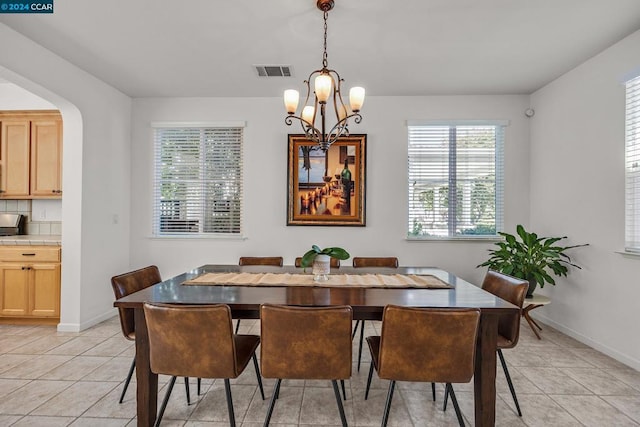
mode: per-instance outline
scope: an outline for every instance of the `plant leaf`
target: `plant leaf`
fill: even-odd
[[[301,260],[301,267],[306,268],[312,265],[314,259],[317,254],[317,252],[313,249],[311,250],[310,250],[304,254]]]

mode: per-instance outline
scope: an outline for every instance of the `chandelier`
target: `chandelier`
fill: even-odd
[[[317,143],[324,152],[340,137],[349,135],[348,124],[351,118],[357,124],[361,122],[362,117],[359,113],[364,101],[365,91],[363,87],[351,87],[349,94],[349,108],[345,104],[342,97],[341,87],[343,80],[336,71],[328,68],[327,51],[327,23],[328,13],[334,6],[334,0],[317,0],[317,7],[324,13],[324,46],[322,68],[312,72],[304,82],[307,87],[307,95],[300,116],[296,116],[299,100],[299,92],[293,89],[285,90],[284,95],[284,102],[288,115],[285,119],[286,125],[291,125],[296,118],[300,123],[307,139]],[[314,90],[311,89],[311,81],[314,76]],[[331,119],[335,120],[335,124],[327,123]]]

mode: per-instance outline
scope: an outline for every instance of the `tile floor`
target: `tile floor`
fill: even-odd
[[[117,403],[134,351],[133,345],[121,336],[117,316],[81,333],[57,333],[53,327],[0,326],[0,426],[92,426],[135,426],[135,382],[131,387],[123,404]],[[640,426],[640,373],[548,327],[544,327],[542,340],[538,340],[524,323],[517,348],[504,351],[519,396],[523,417],[517,417],[502,371],[498,368],[496,426]],[[332,426],[340,423],[330,382],[314,381],[284,381],[271,424],[278,427],[318,425]],[[192,380],[192,404],[187,406],[183,383],[177,383],[163,420],[163,426],[228,426],[228,420],[223,381],[205,381],[202,396],[195,396],[195,381]],[[439,385],[436,403],[431,400],[429,384],[398,383],[389,422],[389,426],[458,426],[451,404],[446,412],[441,411],[443,388]],[[354,367],[353,377],[347,384],[346,414],[350,425],[359,426],[380,425],[388,382],[374,378],[369,400],[363,400],[369,363],[366,347],[363,356],[365,361],[359,373]],[[251,363],[244,374],[231,383],[238,426],[255,427],[262,425],[268,402],[261,400]],[[473,426],[473,406],[472,383],[454,386],[467,424]],[[242,321],[242,333],[259,333],[258,321]],[[367,322],[367,334],[378,333],[380,322]],[[269,399],[274,381],[265,380],[265,393]],[[160,377],[162,396],[167,377]],[[354,359],[357,351],[357,341],[354,348]]]

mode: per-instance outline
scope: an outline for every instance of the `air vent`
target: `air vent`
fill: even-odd
[[[263,77],[291,77],[291,70],[290,66],[286,65],[255,65],[256,70],[258,74],[258,76]]]

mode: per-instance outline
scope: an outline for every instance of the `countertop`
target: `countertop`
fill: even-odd
[[[61,245],[61,235],[17,235],[15,236],[0,236],[0,245]]]

